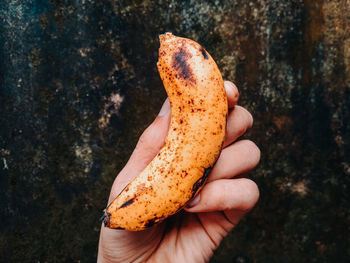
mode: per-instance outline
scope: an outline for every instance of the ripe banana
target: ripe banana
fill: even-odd
[[[157,64],[158,70],[171,104],[171,121],[168,134],[164,145],[149,165],[135,178],[130,182],[118,196],[105,210],[103,218],[106,227],[137,231],[142,230],[155,224],[174,214],[186,205],[189,200],[194,197],[205,181],[210,171],[220,154],[225,136],[226,122],[228,107],[223,81],[218,67],[210,55],[197,43],[189,39],[177,37],[168,32],[160,36],[159,60]]]

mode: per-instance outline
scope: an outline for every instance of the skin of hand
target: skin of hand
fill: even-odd
[[[223,149],[204,186],[200,192],[189,204],[185,209],[161,223],[143,231],[135,232],[123,230],[110,229],[102,225],[100,235],[98,255],[97,262],[208,262],[224,237],[233,229],[244,215],[254,207],[259,197],[259,191],[257,186],[251,179],[234,177],[244,174],[251,170],[260,162],[260,150],[251,140],[236,140],[246,132],[253,124],[253,119],[250,113],[242,107],[237,105],[239,94],[236,86],[232,82],[224,81],[228,101],[229,111],[227,120],[226,135]],[[112,187],[108,203],[112,201],[132,179],[138,175],[151,161],[163,145],[167,134],[170,121],[170,102],[166,100],[154,121],[142,134],[135,149],[126,165],[117,176]]]

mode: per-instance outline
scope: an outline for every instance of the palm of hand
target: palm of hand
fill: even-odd
[[[230,82],[225,82],[226,89],[230,111],[228,118],[224,148],[207,181],[200,193],[185,210],[171,217],[164,222],[140,232],[132,232],[121,230],[115,230],[102,227],[100,237],[98,262],[207,262],[222,240],[244,215],[248,211],[254,206],[258,199],[259,192],[255,183],[247,178],[231,179],[237,175],[244,173],[252,169],[258,164],[260,157],[259,149],[251,141],[243,140],[230,144],[247,131],[252,124],[252,116],[243,108],[235,105],[238,98],[237,88]],[[169,104],[165,103],[162,109],[166,108],[144,132],[127,164],[117,177],[112,187],[109,202],[113,200],[117,195],[154,157],[162,146],[167,133],[170,120]]]
[[[234,226],[223,212],[215,212],[193,213],[181,212],[174,216],[167,221],[150,229],[140,232],[125,232],[116,236],[115,233],[105,233],[105,243],[114,244],[112,255],[105,262],[200,262],[207,262],[222,240]],[[243,212],[237,211],[236,215],[238,219],[243,216]],[[115,230],[105,229],[104,231],[110,232]]]

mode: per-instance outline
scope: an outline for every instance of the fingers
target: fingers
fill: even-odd
[[[239,93],[237,88],[234,83],[233,83],[229,81],[224,81],[224,84],[226,92],[228,102],[228,106],[229,108],[233,108],[236,105],[239,98]]]
[[[252,127],[253,123],[253,118],[251,114],[244,108],[240,106],[236,105],[229,113],[227,119],[226,131],[226,135],[224,143],[224,147],[230,144],[245,133],[248,129]]]
[[[219,179],[228,179],[233,177],[237,175],[245,173],[251,170],[257,166],[260,160],[260,151],[256,144],[249,140],[242,140],[233,144],[226,148],[222,151],[220,156],[212,170],[208,178],[208,183]]]
[[[186,208],[187,211],[192,212],[201,212],[224,211],[236,211],[245,213],[252,209],[258,200],[259,198],[259,191],[257,186],[252,180],[245,178],[238,179],[223,179],[211,182],[205,185],[198,196],[197,204],[194,205],[190,208]],[[233,212],[232,216],[236,215]]]

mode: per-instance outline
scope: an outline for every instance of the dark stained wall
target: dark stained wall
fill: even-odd
[[[0,4],[0,262],[95,262],[100,224],[98,220],[106,203],[109,190],[115,176],[124,165],[144,128],[152,121],[166,96],[156,69],[156,64],[159,44],[158,35],[166,31],[195,40],[202,44],[218,63],[224,78],[236,82],[241,94],[240,104],[248,108],[255,117],[254,128],[245,136],[256,142],[262,151],[261,165],[250,175],[258,184],[261,192],[261,198],[257,206],[220,246],[211,262],[347,262],[350,257],[350,106],[350,1],[312,0],[199,1],[35,0],[5,1]]]

